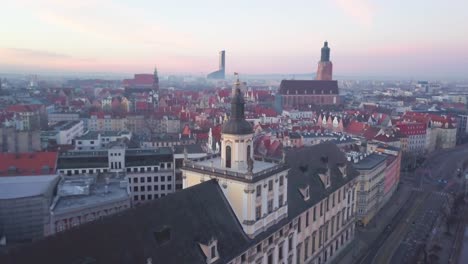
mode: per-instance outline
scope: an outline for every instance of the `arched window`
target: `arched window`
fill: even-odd
[[[251,147],[249,144],[247,147],[247,160],[250,156],[251,158]]]
[[[231,148],[230,146],[226,146],[226,168],[231,168]]]

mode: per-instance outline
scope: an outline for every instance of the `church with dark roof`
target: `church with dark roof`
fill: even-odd
[[[291,109],[305,109],[314,106],[322,106],[339,105],[340,103],[338,84],[337,81],[332,79],[333,73],[333,65],[330,59],[330,49],[328,46],[328,42],[324,42],[324,46],[321,50],[321,59],[319,61],[315,80],[282,80],[279,89],[279,94],[281,97],[281,102],[282,108]]]

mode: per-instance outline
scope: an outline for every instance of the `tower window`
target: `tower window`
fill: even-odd
[[[247,160],[250,156],[251,158],[251,147],[249,144],[247,147]]]
[[[261,192],[262,186],[261,185],[257,185],[256,190],[256,196],[259,197],[261,196]]]
[[[232,147],[228,146],[226,148],[226,168],[231,168],[231,148]]]

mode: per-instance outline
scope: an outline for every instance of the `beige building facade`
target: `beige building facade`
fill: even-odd
[[[348,159],[354,163],[354,167],[359,171],[359,175],[357,183],[357,203],[356,207],[357,213],[356,219],[359,224],[366,225],[368,224],[384,205],[384,186],[386,163],[387,156],[375,153],[370,154],[352,153],[348,153]]]

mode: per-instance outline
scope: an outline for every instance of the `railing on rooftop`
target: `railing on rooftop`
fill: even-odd
[[[251,179],[275,172],[285,169],[288,166],[280,160],[273,158],[269,158],[258,156],[254,156],[254,160],[259,161],[274,163],[275,165],[269,168],[265,169],[259,171],[254,173],[246,172],[236,172],[224,169],[215,168],[214,166],[196,164],[199,162],[208,160],[220,157],[220,154],[213,154],[203,157],[184,161],[184,168],[190,168],[209,172],[221,175],[222,176],[240,177],[244,178]]]

